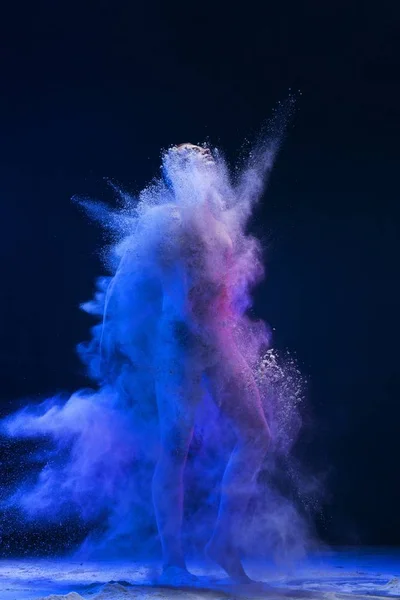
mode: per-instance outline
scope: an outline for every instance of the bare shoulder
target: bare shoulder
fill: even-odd
[[[180,213],[178,207],[173,204],[165,204],[161,205],[155,206],[146,210],[140,218],[139,222],[143,228],[153,227],[151,226],[164,227],[171,226],[174,224],[180,223],[181,219]]]
[[[156,208],[161,212],[159,212],[160,216],[164,221],[164,222],[172,225],[181,222],[181,215],[178,207],[174,204],[170,203],[171,204],[165,204]]]
[[[172,204],[164,204],[149,208],[140,217],[136,234],[137,248],[139,246],[146,255],[147,260],[155,258],[157,262],[163,256],[165,257],[173,252],[180,235],[181,225],[181,216],[178,208]]]
[[[176,235],[180,229],[182,221],[180,212],[177,206],[172,204],[166,204],[151,208],[145,216],[143,224],[143,229],[156,235],[158,238],[169,237]]]

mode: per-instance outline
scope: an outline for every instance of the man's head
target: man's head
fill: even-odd
[[[179,189],[187,188],[192,185],[197,189],[201,183],[210,183],[210,177],[214,177],[216,164],[213,156],[209,148],[189,143],[184,143],[173,146],[164,153],[162,160],[162,172],[164,180],[170,189],[174,189],[175,192]]]
[[[164,163],[170,161],[174,162],[177,165],[181,165],[182,167],[195,166],[201,167],[215,165],[215,161],[209,148],[205,146],[204,147],[188,143],[181,143],[170,148],[164,155]]]
[[[207,164],[214,164],[214,159],[209,148],[196,145],[189,143],[183,143],[172,147],[170,151],[179,155],[188,160],[199,160]]]

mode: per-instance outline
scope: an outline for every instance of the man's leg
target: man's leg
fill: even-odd
[[[181,534],[183,514],[183,473],[193,432],[195,412],[197,404],[201,397],[200,377],[196,377],[192,374],[188,377],[185,372],[188,365],[181,366],[177,360],[171,370],[165,370],[156,383],[157,402],[158,406],[161,438],[160,454],[153,478],[153,499],[163,554],[164,571],[171,567],[186,570],[185,560],[182,548]]]
[[[217,521],[213,535],[206,549],[209,556],[221,565],[231,577],[243,581],[247,579],[241,563],[237,543],[237,529],[254,487],[255,481],[263,462],[269,445],[270,435],[256,383],[249,367],[238,351],[233,351],[218,366],[208,370],[208,383],[215,400],[232,424],[237,437],[236,445],[230,457],[223,476],[220,503]]]

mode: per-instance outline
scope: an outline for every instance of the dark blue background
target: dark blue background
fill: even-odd
[[[253,226],[267,243],[268,279],[257,292],[256,310],[275,328],[275,345],[293,350],[310,381],[308,427],[299,449],[313,468],[326,474],[325,509],[318,526],[323,537],[333,543],[400,544],[399,421],[399,235],[398,178],[400,118],[399,35],[400,7],[394,2],[297,1],[232,3],[224,2],[138,2],[97,0],[81,2],[11,2],[4,4],[0,27],[0,243],[2,262],[0,305],[1,354],[1,414],[15,410],[22,396],[38,397],[87,383],[73,348],[77,342],[86,338],[90,320],[76,308],[92,294],[94,277],[103,270],[97,252],[101,242],[100,230],[89,225],[69,199],[76,194],[108,198],[103,177],[111,177],[135,192],[158,172],[160,149],[174,142],[210,140],[233,158],[245,138],[253,138],[276,104],[292,91],[301,90],[297,110]],[[8,483],[24,471],[29,446],[3,447],[3,481]]]

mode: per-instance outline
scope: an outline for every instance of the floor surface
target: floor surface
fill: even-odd
[[[217,568],[201,565],[188,565],[199,578],[198,584],[189,588],[169,587],[157,585],[158,570],[156,565],[118,561],[81,562],[71,559],[53,559],[5,560],[0,562],[0,600],[125,600],[155,598],[159,599],[178,598],[192,600],[204,598],[208,600],[233,598],[303,600],[307,599],[326,600],[337,600],[347,598],[360,598],[369,599],[387,597],[400,597],[400,551],[356,550],[351,551],[327,552],[310,557],[290,570],[263,562],[245,564],[250,577],[264,583],[238,586],[231,583]]]

